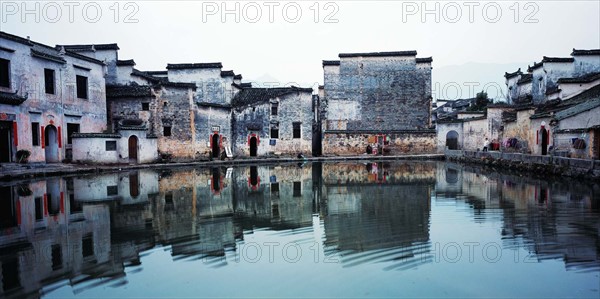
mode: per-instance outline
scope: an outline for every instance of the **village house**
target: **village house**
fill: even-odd
[[[233,117],[234,143],[236,155],[245,156],[269,156],[276,155],[295,156],[299,154],[312,155],[312,149],[314,114],[312,108],[312,88],[298,88],[294,86],[278,88],[242,88],[233,99],[234,112]]]
[[[103,132],[106,128],[106,108],[105,75],[106,67],[103,61],[80,54],[61,47],[55,48],[0,31],[0,162],[18,162],[23,160],[22,150],[29,152],[28,162],[33,163],[54,163],[71,159],[73,150],[72,134],[79,132]],[[109,49],[117,45],[98,45]]]
[[[528,67],[528,72],[524,73],[519,69],[512,73],[505,73],[506,84],[508,89],[506,103],[487,105],[485,117],[479,116],[448,121],[439,120],[436,127],[438,134],[438,152],[447,149],[481,150],[484,143],[482,139],[487,137],[491,144],[489,148],[512,152],[530,153],[536,155],[545,155],[549,154],[589,159],[596,159],[600,158],[599,131],[600,121],[597,116],[600,111],[599,95],[600,81],[600,49],[584,50],[573,49],[570,57],[544,57],[540,62]]]
[[[393,154],[416,153],[428,153],[435,152],[435,130],[431,129],[431,68],[432,58],[416,58],[417,51],[402,51],[398,52],[346,53],[339,54],[339,60],[323,60],[324,80],[324,87],[321,105],[323,112],[322,139],[323,154],[328,155]]]

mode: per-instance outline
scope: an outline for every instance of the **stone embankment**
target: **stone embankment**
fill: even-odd
[[[546,156],[492,151],[487,152],[477,151],[446,150],[445,155],[447,160],[460,162],[481,164],[493,167],[513,170],[534,172],[538,174],[559,175],[577,178],[600,180],[600,160],[593,160],[579,159],[547,155]]]

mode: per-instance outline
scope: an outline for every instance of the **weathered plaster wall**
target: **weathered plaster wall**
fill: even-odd
[[[211,155],[212,138],[215,133],[219,135],[220,141],[220,152],[224,151],[228,147],[232,150],[232,133],[231,126],[232,118],[231,108],[203,106],[196,106],[194,113],[195,134],[195,138],[200,145],[200,152],[203,157],[207,158]],[[217,127],[218,131],[212,129]]]
[[[196,141],[195,134],[194,113],[192,100],[193,96],[193,91],[189,88],[163,88],[156,93],[156,115],[154,124],[155,132],[158,137],[158,148],[159,152],[172,154],[174,160],[189,160],[194,159],[199,156],[202,151],[204,151],[206,139]],[[171,127],[171,136],[164,136],[164,127]]]
[[[435,131],[431,130],[429,131],[414,131],[394,132],[385,134],[352,132],[336,132],[332,131],[323,133],[323,152],[327,154],[343,156],[366,154],[367,145],[371,145],[375,150],[377,147],[376,143],[368,142],[380,134],[389,137],[389,144],[383,146],[384,155],[418,154],[433,153],[437,152],[437,139]]]
[[[463,122],[454,122],[452,123],[438,123],[436,126],[437,145],[436,146],[438,153],[443,153],[447,146],[446,144],[446,140],[449,132],[453,131],[458,134],[458,149],[463,149],[463,136],[464,138],[463,129]]]
[[[296,93],[290,93],[273,99],[269,102],[252,105],[244,107],[234,110],[234,129],[235,147],[234,151],[236,155],[246,156],[250,156],[249,138],[254,134],[258,137],[260,142],[257,149],[257,156],[272,155],[289,155],[294,156],[302,152],[305,156],[311,155],[312,149],[312,125],[313,121],[312,100],[312,96],[310,92],[298,92]],[[293,123],[300,122],[301,138],[293,138]],[[278,115],[271,115],[271,102],[278,103]],[[277,127],[279,130],[279,138],[271,138],[271,127]],[[271,139],[275,144],[271,145]]]
[[[518,151],[522,151],[526,152],[530,150],[529,147],[532,143],[531,144],[532,139],[531,126],[529,117],[534,113],[533,109],[528,110],[523,110],[517,111],[517,120],[512,122],[506,123],[504,125],[504,129],[501,137],[503,141],[509,138],[517,138],[521,145],[521,149]],[[535,144],[535,140],[533,140],[533,144]]]
[[[0,104],[0,112],[15,115],[17,124],[18,146],[13,146],[12,152],[13,160],[17,150],[24,149],[31,151],[30,162],[46,162],[45,150],[41,145],[41,128],[40,130],[40,146],[32,146],[31,122],[38,122],[40,126],[46,127],[50,125],[60,129],[60,146],[58,150],[58,162],[66,158],[67,140],[67,122],[80,124],[80,132],[100,132],[106,129],[106,102],[104,69],[102,65],[66,55],[62,56],[67,63],[61,63],[32,56],[31,51],[32,47],[9,39],[2,39],[3,47],[14,50],[14,52],[0,51],[0,58],[10,60],[10,88],[0,88],[1,91],[13,93],[29,97],[24,103],[18,106]],[[79,99],[76,95],[76,75],[88,77],[87,99]],[[55,70],[55,94],[47,94],[45,90],[44,68]],[[74,65],[81,67],[77,69]]]
[[[575,60],[574,64],[575,72],[575,76],[579,76],[590,73],[596,72],[600,72],[600,55],[577,55],[573,56]]]
[[[477,120],[465,121],[463,124],[463,135],[464,135],[462,139],[463,143],[463,150],[482,150],[486,137],[491,142],[489,135],[488,120],[486,119],[479,119]]]

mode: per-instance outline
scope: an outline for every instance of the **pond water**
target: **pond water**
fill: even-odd
[[[194,168],[134,171],[90,176],[75,176],[0,185],[0,297],[267,297],[600,297],[600,186],[587,182],[494,172],[443,162],[407,162],[295,164],[216,168]]]

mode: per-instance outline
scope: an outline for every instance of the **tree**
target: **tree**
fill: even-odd
[[[492,103],[491,99],[489,99],[487,95],[488,94],[483,91],[480,92],[476,94],[475,103],[467,108],[467,111],[485,111],[487,107],[488,104]]]

